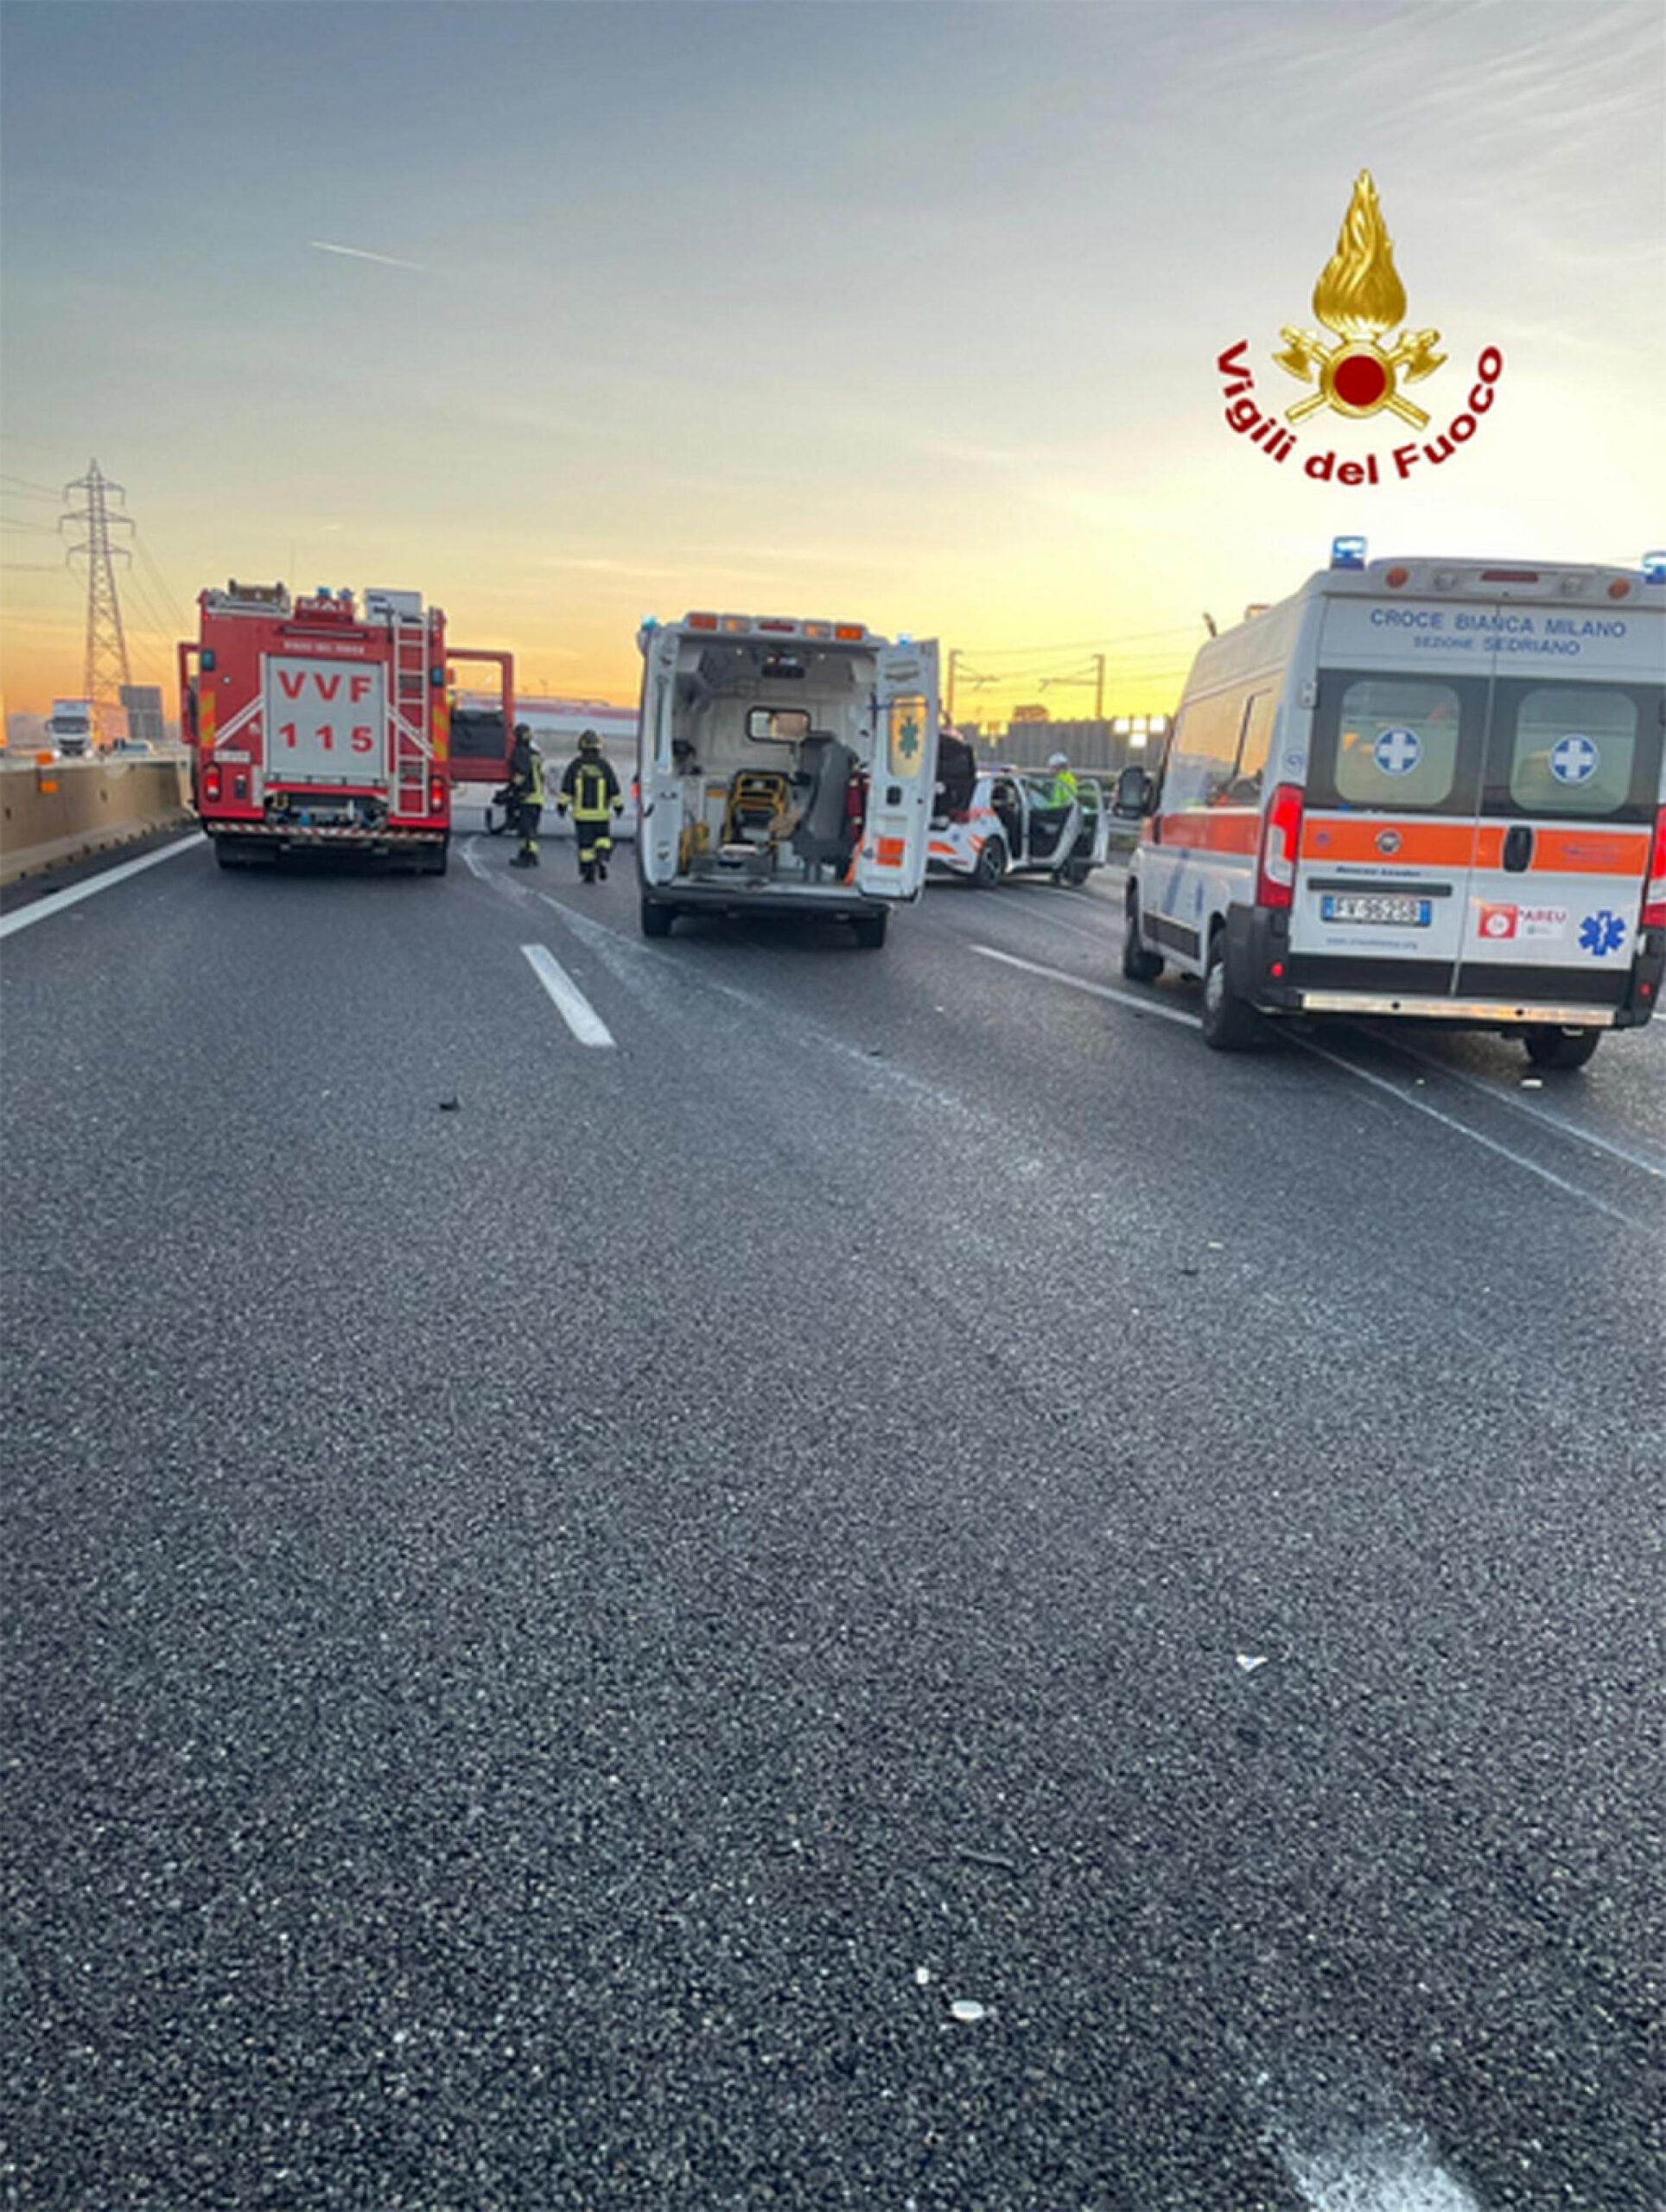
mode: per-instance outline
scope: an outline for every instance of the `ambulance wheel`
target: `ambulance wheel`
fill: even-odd
[[[676,910],[665,903],[650,899],[645,893],[640,903],[640,925],[644,936],[653,938],[664,938],[671,934]]]
[[[1128,980],[1141,982],[1153,982],[1160,974],[1164,964],[1160,957],[1146,946],[1141,935],[1137,893],[1130,890],[1127,901],[1125,929],[1122,958],[1122,971]]]
[[[1248,1049],[1259,1040],[1259,1026],[1253,1007],[1228,988],[1225,967],[1225,935],[1218,927],[1211,937],[1203,985],[1201,1028],[1205,1043],[1215,1051],[1232,1052]]]
[[[972,878],[976,887],[985,889],[996,887],[1003,880],[1007,865],[1007,846],[999,835],[990,835],[985,841],[979,853]]]
[[[1600,1032],[1593,1028],[1571,1029],[1545,1026],[1527,1028],[1523,1040],[1529,1059],[1538,1068],[1572,1070],[1582,1067],[1593,1058],[1600,1039]]]
[[[861,949],[880,950],[885,944],[889,916],[882,912],[877,914],[855,916],[851,920],[856,944]]]

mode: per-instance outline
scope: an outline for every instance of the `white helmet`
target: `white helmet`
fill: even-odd
[[[1068,766],[1068,755],[1060,750],[1050,755],[1047,764],[1049,767],[1057,768]]]

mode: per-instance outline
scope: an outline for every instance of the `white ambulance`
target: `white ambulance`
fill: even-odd
[[[893,908],[919,895],[926,865],[938,718],[937,642],[885,639],[858,624],[696,611],[674,622],[647,621],[638,636],[645,663],[639,743],[639,823],[636,847],[644,933],[663,938],[679,912],[792,912],[849,920],[861,946],[881,946]]]
[[[1400,1017],[1518,1033],[1536,1065],[1571,1068],[1588,1061],[1604,1029],[1639,1026],[1653,1014],[1666,961],[1666,556],[1649,555],[1641,569],[1422,557],[1367,562],[1363,540],[1343,539],[1327,573],[1203,647],[1191,673],[1159,773],[1123,772],[1116,811],[1145,822],[1129,876],[1123,972],[1149,981],[1167,963],[1202,978],[1205,1039],[1226,1051],[1254,1041],[1256,1013]]]

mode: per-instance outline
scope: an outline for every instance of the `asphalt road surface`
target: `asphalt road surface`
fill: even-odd
[[[696,922],[645,942],[629,864],[587,890],[560,843],[536,876],[508,874],[506,841],[472,840],[444,881],[312,871],[222,876],[196,845],[16,931],[4,945],[6,1681],[3,2202],[113,2212],[823,2208],[934,2212],[1654,2212],[1666,2199],[1662,2113],[1661,1279],[1666,1211],[1666,1029],[1607,1040],[1586,1073],[1543,1080],[1504,1041],[1332,1029],[1231,1059],[1202,1047],[1186,987],[1122,985],[1116,885],[932,889],[875,955],[839,930]]]

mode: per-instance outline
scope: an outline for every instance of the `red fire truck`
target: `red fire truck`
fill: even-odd
[[[448,665],[456,660],[494,662],[498,668],[505,756],[512,740],[512,658],[506,652],[447,646],[444,614],[414,593],[366,590],[360,613],[349,592],[322,589],[292,601],[283,585],[253,586],[237,582],[200,594],[200,639],[179,645],[182,734],[194,751],[193,797],[222,867],[277,861],[286,850],[346,847],[404,859],[419,870],[444,873],[451,825]]]

